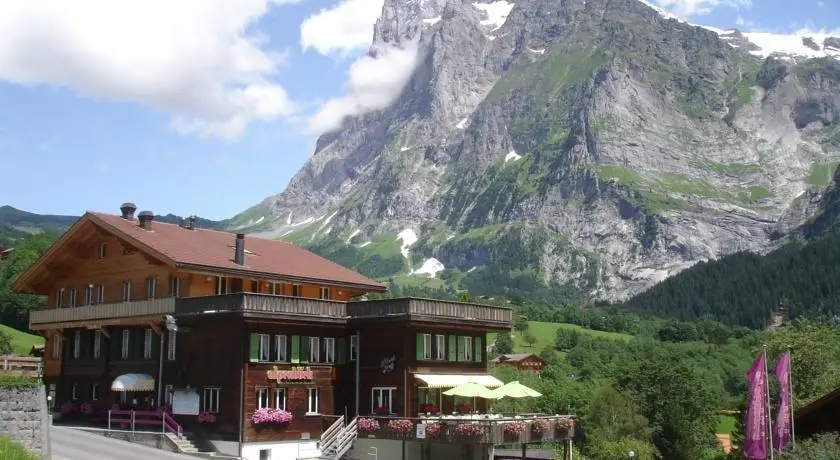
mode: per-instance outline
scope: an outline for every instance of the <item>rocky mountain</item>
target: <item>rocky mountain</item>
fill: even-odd
[[[623,299],[697,262],[744,250],[765,251],[799,228],[818,211],[840,155],[840,41],[837,37],[752,34],[692,25],[638,0],[520,0],[516,3],[450,0],[386,0],[373,34],[372,57],[393,49],[416,50],[418,63],[399,97],[384,109],[344,120],[340,130],[322,135],[313,156],[285,189],[232,219],[228,226],[296,242],[373,276],[412,282],[421,277],[491,295],[513,291],[555,294],[560,291],[609,300]]]

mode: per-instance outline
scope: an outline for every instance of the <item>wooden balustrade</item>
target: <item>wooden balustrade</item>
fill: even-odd
[[[512,321],[512,310],[504,307],[441,300],[414,298],[397,298],[395,299],[383,299],[370,301],[352,302],[348,305],[348,315],[353,318],[385,318],[397,316],[407,316],[413,319],[433,321],[437,319],[448,321],[455,320],[481,323],[488,325],[509,328]]]
[[[2,355],[0,358],[0,375],[17,375],[35,377],[39,377],[42,373],[43,362],[42,358],[36,357],[28,357],[13,355]]]
[[[64,327],[72,327],[77,321],[82,326],[92,322],[144,316],[163,315],[175,312],[176,298],[168,297],[123,302],[60,308],[49,308],[30,312],[30,329],[36,330],[59,326]]]

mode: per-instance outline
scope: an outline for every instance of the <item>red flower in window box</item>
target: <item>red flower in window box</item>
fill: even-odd
[[[384,405],[376,408],[375,413],[378,415],[388,415],[392,412],[391,411],[389,407]]]
[[[455,408],[457,412],[462,413],[467,413],[472,412],[473,409],[471,405],[467,403],[460,403]]]
[[[429,403],[421,405],[420,412],[425,413],[431,413],[429,414],[437,413],[439,412],[438,408],[435,404]]]

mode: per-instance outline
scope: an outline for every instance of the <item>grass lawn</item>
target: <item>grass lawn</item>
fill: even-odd
[[[716,430],[716,434],[731,434],[735,427],[736,419],[734,416],[726,415],[718,415],[718,422]]]
[[[633,338],[631,335],[619,333],[607,332],[588,329],[577,325],[562,323],[557,323],[529,321],[529,330],[534,335],[537,340],[533,347],[528,346],[523,339],[523,335],[516,331],[513,332],[514,346],[514,352],[519,353],[539,353],[546,345],[553,345],[555,340],[558,329],[572,330],[576,330],[580,333],[590,335],[594,337],[600,337],[618,340],[629,340]],[[492,343],[496,336],[495,332],[488,335],[488,342]]]
[[[13,352],[19,353],[25,356],[29,354],[31,347],[36,344],[43,344],[44,340],[42,337],[22,332],[7,326],[0,324],[0,330],[10,336]]]
[[[0,436],[0,457],[4,460],[37,460],[37,457],[23,448],[23,447],[4,436]]]

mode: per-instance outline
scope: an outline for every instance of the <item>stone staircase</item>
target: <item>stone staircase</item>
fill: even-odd
[[[198,436],[194,433],[183,432],[181,437],[171,433],[166,434],[167,438],[175,445],[179,453],[196,455],[203,455],[215,453],[215,450],[210,443],[205,441],[202,437]]]

